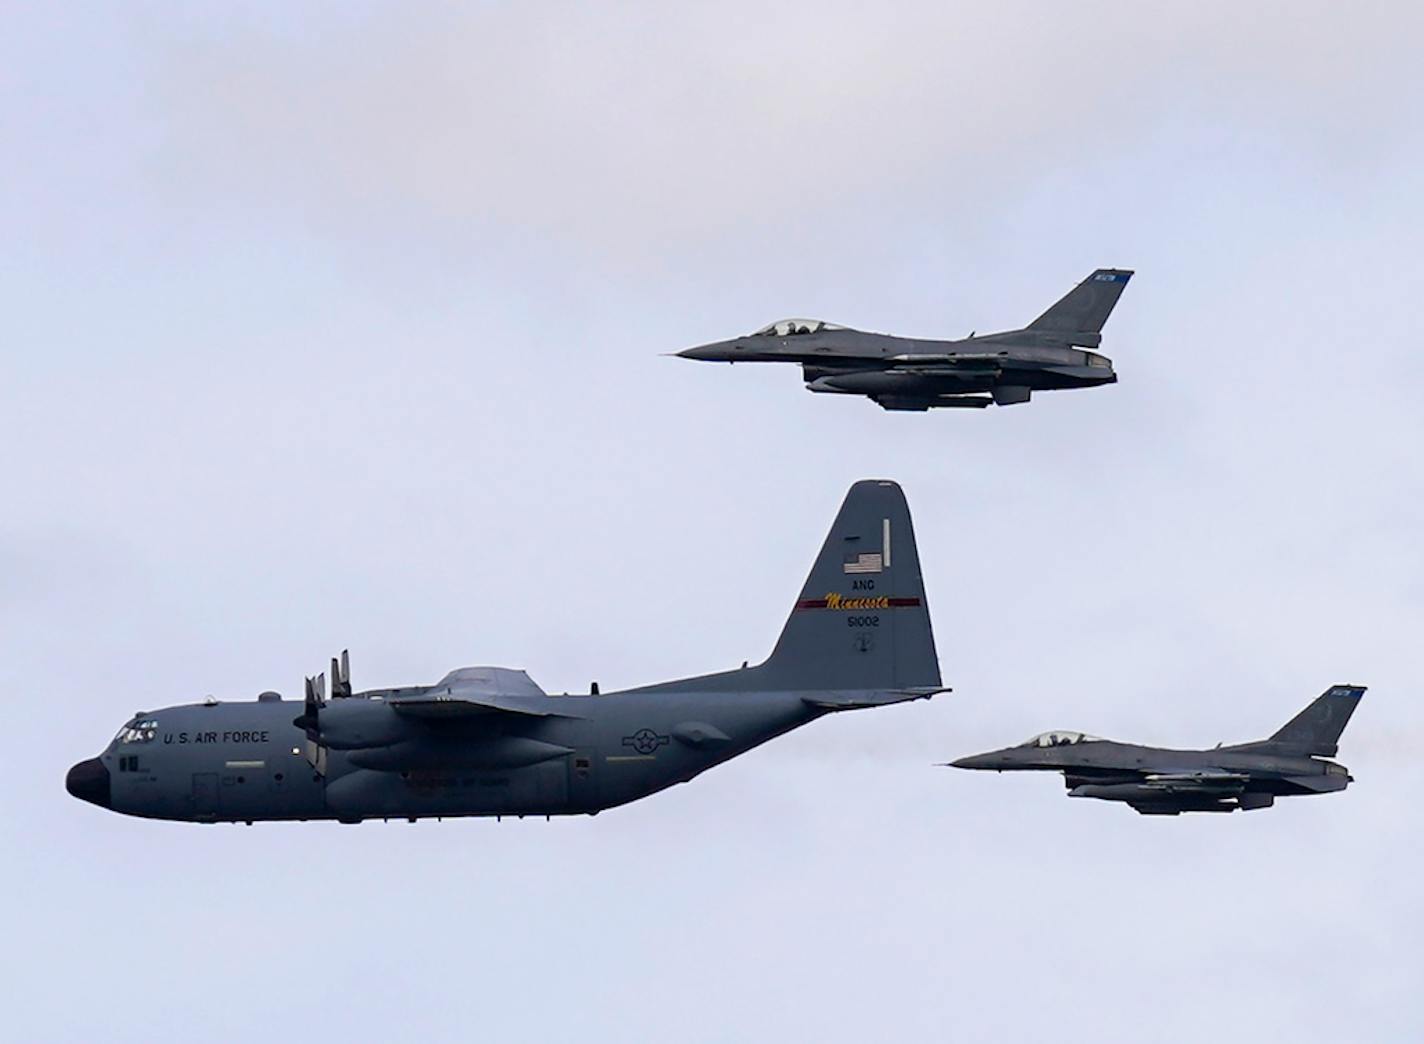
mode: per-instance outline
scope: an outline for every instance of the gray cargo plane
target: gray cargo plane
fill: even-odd
[[[812,392],[865,395],[887,410],[920,411],[942,407],[975,408],[1028,402],[1034,390],[1092,387],[1117,382],[1111,360],[1093,350],[1101,345],[1101,330],[1132,274],[1131,270],[1098,269],[1025,328],[953,340],[926,340],[872,333],[817,320],[789,319],[773,323],[750,335],[690,348],[677,353],[680,357],[703,361],[800,363],[808,390]]]
[[[100,756],[75,764],[66,777],[70,794],[114,811],[141,817],[199,822],[453,816],[590,814],[648,796],[832,712],[919,700],[943,691],[910,514],[898,484],[863,480],[851,488],[772,653],[759,665],[613,693],[547,695],[521,670],[471,666],[450,672],[436,684],[353,692],[346,655],[333,661],[330,693],[321,677],[308,679],[302,704],[267,691],[252,702],[207,702],[136,713]]]
[[[1047,732],[1013,747],[952,761],[952,767],[1002,771],[1025,770],[1062,771],[1070,796],[1125,802],[1141,814],[1175,815],[1191,811],[1226,812],[1270,807],[1277,796],[1327,793],[1345,789],[1352,780],[1346,767],[1326,759],[1336,756],[1339,738],[1366,688],[1339,684],[1326,691],[1268,739],[1207,750],[1180,750],[1124,744],[1076,732]]]

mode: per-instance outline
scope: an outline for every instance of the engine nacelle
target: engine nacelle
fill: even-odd
[[[470,740],[457,737],[441,738],[427,736],[422,739],[355,751],[349,757],[350,763],[361,768],[385,772],[458,769],[513,770],[573,754],[570,747],[525,737],[494,737],[482,740]]]
[[[318,716],[319,744],[334,750],[356,750],[387,747],[412,737],[415,729],[385,702],[357,697],[334,700],[321,707]]]

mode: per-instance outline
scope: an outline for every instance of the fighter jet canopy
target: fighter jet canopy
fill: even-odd
[[[1054,747],[1088,742],[1101,741],[1100,737],[1078,732],[1064,731],[1050,731],[1035,736],[1017,746],[1026,748],[1037,747]]]
[[[842,330],[844,326],[813,319],[793,319],[781,320],[770,324],[754,332],[751,336],[777,336],[781,337],[794,335],[814,333],[824,330]]]

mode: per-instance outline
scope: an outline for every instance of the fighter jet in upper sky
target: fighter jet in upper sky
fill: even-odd
[[[1125,802],[1141,814],[1174,815],[1190,811],[1226,812],[1270,807],[1277,796],[1326,793],[1345,789],[1352,780],[1346,767],[1329,760],[1337,754],[1339,738],[1366,688],[1339,684],[1326,691],[1268,739],[1207,750],[1177,750],[1120,743],[1076,732],[1046,732],[1014,747],[962,758],[950,764],[954,767],[969,769],[1062,771],[1070,796]]]
[[[1101,345],[1101,330],[1133,272],[1126,269],[1098,269],[1025,328],[952,340],[927,340],[872,333],[817,320],[789,319],[773,323],[750,335],[690,348],[677,353],[680,357],[703,361],[800,363],[808,390],[812,392],[865,395],[887,410],[922,411],[939,407],[979,408],[1028,402],[1034,390],[1093,387],[1117,382],[1111,360],[1095,351]]]
[[[591,814],[653,794],[833,712],[911,702],[943,691],[910,515],[900,486],[888,481],[861,481],[851,488],[771,655],[759,665],[600,695],[547,694],[522,671],[493,667],[457,668],[435,684],[353,691],[345,655],[333,661],[330,691],[321,677],[307,679],[304,701],[288,701],[271,691],[250,702],[208,701],[135,714],[101,754],[71,768],[66,785],[73,796],[127,815],[194,822],[464,816]],[[735,602],[735,550],[721,555],[731,571],[715,587]]]

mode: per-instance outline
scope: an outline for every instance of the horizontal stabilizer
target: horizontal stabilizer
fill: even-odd
[[[949,687],[922,687],[920,688],[875,692],[829,692],[802,696],[803,702],[814,707],[830,710],[844,710],[876,707],[928,698],[935,695],[952,691]]]

